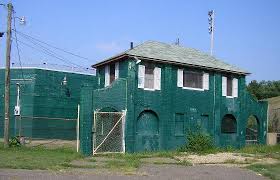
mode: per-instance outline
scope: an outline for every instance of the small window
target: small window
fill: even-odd
[[[152,91],[157,90],[161,90],[161,68],[155,66],[155,65],[147,63],[144,64],[146,65],[138,65],[138,88],[141,88],[145,90],[150,90]]]
[[[184,71],[183,71],[183,86],[186,87],[192,88],[203,89],[203,73],[201,72]]]
[[[146,65],[145,68],[145,79],[144,88],[150,89],[154,89],[154,67],[151,65]]]
[[[117,61],[116,63],[112,63],[108,65],[105,66],[105,87],[109,86],[111,84],[117,79],[118,79],[119,75],[119,64]]]
[[[110,65],[110,71],[109,69],[110,75],[110,85],[115,79],[115,64],[114,63]]]
[[[222,95],[230,98],[238,97],[238,79],[236,78],[234,78],[230,76],[223,76],[222,79]]]
[[[227,96],[231,96],[233,95],[232,91],[233,93],[233,79],[231,77],[227,77]]]
[[[225,115],[222,120],[221,127],[221,132],[224,133],[236,133],[237,131],[237,125],[235,117],[232,115]]]
[[[176,113],[175,116],[175,136],[182,136],[186,135],[184,133],[184,114],[178,113]]]

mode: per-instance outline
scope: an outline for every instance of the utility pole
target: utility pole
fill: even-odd
[[[209,15],[208,20],[209,24],[209,28],[208,28],[210,36],[211,36],[210,47],[210,52],[211,56],[213,55],[214,41],[214,23],[215,17],[214,10],[212,10],[208,12],[208,17]]]
[[[8,147],[9,145],[9,132],[10,114],[10,73],[10,62],[11,44],[11,25],[12,17],[13,7],[11,3],[10,2],[7,6],[8,10],[7,23],[7,30],[6,49],[6,60],[5,79],[5,113],[4,132],[4,147]]]

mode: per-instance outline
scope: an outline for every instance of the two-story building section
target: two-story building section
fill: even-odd
[[[262,144],[266,142],[267,116],[267,103],[255,101],[246,90],[245,76],[250,73],[221,61],[212,56],[194,49],[152,41],[147,41],[120,54],[93,65],[97,71],[98,87],[95,91],[90,88],[83,88],[81,103],[81,148],[83,153],[88,154],[98,151],[119,151],[132,152],[166,150],[176,149],[187,143],[186,136],[187,132],[197,128],[213,137],[214,144],[221,147],[231,146],[236,147],[245,146],[246,128],[248,117],[252,115],[256,118],[258,126],[257,133],[257,142]],[[108,118],[112,112],[124,112],[125,118],[121,121],[114,117]]]

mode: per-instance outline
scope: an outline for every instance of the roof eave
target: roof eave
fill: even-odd
[[[148,60],[164,63],[180,65],[187,66],[185,65],[192,67],[201,68],[205,69],[218,71],[223,72],[227,72],[243,75],[247,75],[252,74],[248,72],[234,71],[228,70],[217,68],[210,67],[198,65],[190,64],[186,63],[182,63],[168,60],[159,59],[144,57],[143,56],[131,55],[128,54],[127,56],[130,57],[135,57],[145,60],[145,59]]]
[[[96,68],[105,64],[118,60],[127,56],[127,54],[123,53],[125,54],[121,54],[117,56],[109,58],[109,59],[102,61],[91,66],[92,68]]]
[[[141,56],[134,55],[125,53],[114,57],[110,58],[106,60],[93,65],[90,67],[96,68],[108,63],[118,60],[125,57],[136,57],[144,60],[148,60],[158,62],[172,64],[181,65],[200,68],[217,71],[223,72],[236,73],[234,74],[244,75],[248,75],[252,74],[248,72],[243,72],[227,70],[223,69],[210,67],[197,65],[185,63],[183,63],[167,60],[152,58]]]

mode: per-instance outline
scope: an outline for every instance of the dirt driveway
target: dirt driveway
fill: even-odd
[[[230,180],[243,179],[262,180],[267,178],[256,174],[254,172],[236,167],[231,167],[219,166],[211,165],[213,166],[205,165],[188,166],[174,165],[157,165],[147,164],[142,167],[138,170],[137,174],[129,175],[119,174],[110,172],[101,172],[97,170],[91,169],[74,169],[62,171],[57,172],[57,171],[30,170],[3,169],[0,170],[0,179],[11,179],[13,180],[18,179],[35,180],[39,179],[48,180],[54,180],[58,179],[67,180],[81,179],[104,180],[112,180],[110,179],[119,180],[133,179],[137,180],[146,179],[150,180],[193,179],[200,179],[204,180],[215,179],[225,179]]]

